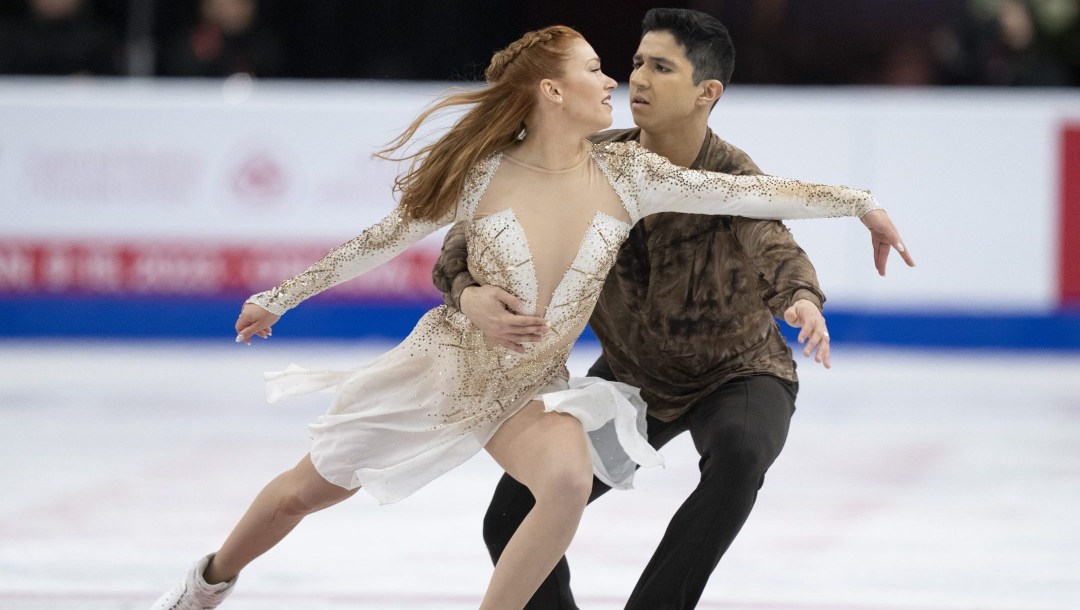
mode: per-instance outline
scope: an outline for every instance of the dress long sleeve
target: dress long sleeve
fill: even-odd
[[[597,159],[605,159],[614,184],[624,201],[636,202],[638,218],[662,212],[729,215],[772,220],[855,216],[859,217],[879,207],[876,200],[869,191],[840,186],[815,184],[792,179],[760,175],[736,176],[702,170],[691,170],[673,164],[665,158],[649,151],[632,142],[598,144]]]
[[[270,290],[253,295],[247,302],[256,304],[277,315],[281,315],[301,302],[331,287],[358,276],[390,260],[421,239],[453,221],[453,214],[439,222],[411,220],[407,217],[403,208],[399,206],[392,213],[351,240],[335,248],[305,271]]]

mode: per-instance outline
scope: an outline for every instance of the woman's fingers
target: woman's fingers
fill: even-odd
[[[253,336],[258,336],[265,339],[272,335],[271,327],[281,317],[253,304],[247,303],[243,307],[235,325],[237,333],[236,342],[248,344]]]

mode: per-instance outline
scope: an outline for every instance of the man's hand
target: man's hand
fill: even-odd
[[[803,354],[808,357],[816,350],[815,361],[824,365],[825,369],[831,368],[830,357],[830,338],[823,315],[816,305],[807,299],[799,299],[784,312],[784,319],[790,326],[801,329],[797,339],[800,344],[805,343]]]
[[[257,335],[265,339],[271,336],[271,328],[281,317],[272,313],[253,303],[245,303],[235,325],[237,333],[236,342],[241,342],[250,345],[252,337]]]
[[[471,286],[463,291],[460,298],[461,310],[472,323],[480,329],[491,342],[521,354],[525,351],[523,343],[540,341],[547,330],[547,324],[544,318],[517,314],[523,308],[517,297],[495,286]]]
[[[861,221],[871,231],[872,244],[876,269],[881,276],[885,275],[887,261],[891,248],[895,248],[909,267],[915,267],[915,262],[901,240],[899,234],[885,210],[881,209],[876,209],[862,216]]]

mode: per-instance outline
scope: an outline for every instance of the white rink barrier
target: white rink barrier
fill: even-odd
[[[36,299],[37,305],[84,299],[186,299],[194,303],[251,293],[303,268],[321,253],[381,218],[393,205],[391,186],[399,165],[370,157],[451,83],[339,83],[8,79],[0,81],[0,300],[10,308]],[[1069,302],[1080,294],[1080,273],[1069,270],[1074,256],[1080,262],[1080,225],[1080,188],[1074,175],[1080,172],[1080,92],[1050,91],[752,88],[735,85],[715,109],[710,125],[725,139],[746,151],[766,173],[872,189],[890,212],[920,266],[908,270],[894,254],[887,279],[876,277],[866,230],[854,220],[800,221],[788,223],[816,266],[831,309],[852,314],[1016,318],[1047,317],[1070,324]],[[432,303],[439,298],[430,286],[430,266],[442,237],[435,235],[379,273],[338,293],[349,300]],[[632,126],[624,85],[614,98],[616,127]],[[0,335],[35,334],[8,329]]]

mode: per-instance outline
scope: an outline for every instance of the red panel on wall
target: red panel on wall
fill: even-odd
[[[1061,211],[1059,229],[1059,262],[1060,302],[1061,306],[1080,307],[1080,125],[1065,126],[1062,133],[1061,158]]]
[[[303,270],[326,253],[330,245],[237,245],[177,241],[171,242],[84,240],[0,240],[0,298],[22,295],[76,295],[138,297],[142,296],[229,297],[243,296],[266,289]],[[438,245],[422,244],[409,249],[388,263],[330,291],[329,298],[414,299],[434,300],[440,296],[431,283],[431,270],[438,253]]]

